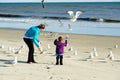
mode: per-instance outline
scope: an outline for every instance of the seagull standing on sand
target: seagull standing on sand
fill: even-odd
[[[118,48],[118,47],[117,43],[114,47],[114,48]]]
[[[21,48],[25,48],[25,45],[22,45]]]
[[[15,54],[20,54],[21,53],[21,49],[20,49],[16,51]]]
[[[81,14],[83,13],[80,11],[76,11],[76,13],[75,15],[73,11],[68,11],[69,16],[70,15],[72,23],[73,22],[75,22],[79,16]]]
[[[98,55],[96,48],[93,48],[94,57],[97,57]]]
[[[111,60],[114,60],[114,56],[111,50],[107,57]]]
[[[1,43],[0,48],[4,48],[4,45],[2,44]]]
[[[9,51],[13,50],[12,49],[9,45],[8,50]]]
[[[18,63],[17,57],[14,57],[14,60],[12,60],[8,63],[10,64],[15,65]]]
[[[94,58],[93,52],[92,54],[91,52],[89,58],[92,59]]]
[[[15,53],[16,52],[14,48],[12,48],[12,52]]]
[[[98,55],[97,51],[95,51],[94,54],[95,57],[99,56]]]
[[[48,49],[50,49],[51,48],[49,44],[48,45]]]
[[[74,55],[77,56],[78,55],[77,50],[75,50]]]
[[[71,47],[67,50],[72,51],[73,51],[73,47]]]

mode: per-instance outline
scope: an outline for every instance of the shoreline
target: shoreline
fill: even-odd
[[[57,32],[48,31],[44,31],[44,32],[49,33],[49,32],[62,34],[70,34],[77,35],[81,35],[94,36],[99,36],[112,37],[120,37],[120,36],[116,36],[108,35],[99,35],[95,34],[97,35],[93,34],[85,34],[73,33],[69,33]],[[8,28],[0,27],[0,29],[7,30],[19,30],[26,31],[28,29],[15,28]]]

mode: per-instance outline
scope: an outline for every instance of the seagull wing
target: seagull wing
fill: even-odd
[[[69,14],[72,19],[74,15],[74,12],[72,11],[68,11],[68,15]]]
[[[75,17],[76,18],[80,17],[78,16],[82,14],[82,11],[77,11]]]

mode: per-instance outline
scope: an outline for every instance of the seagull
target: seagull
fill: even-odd
[[[50,49],[51,48],[49,44],[48,45],[48,49]]]
[[[111,60],[114,60],[114,56],[111,50],[107,57]]]
[[[95,51],[94,54],[95,57],[99,56],[98,55],[97,51]]]
[[[15,53],[16,52],[14,48],[12,48],[12,52]]]
[[[81,13],[82,15],[82,11],[76,11],[76,13],[75,15],[73,11],[68,11],[69,16],[70,15],[72,23],[73,22],[75,22],[79,16]]]
[[[96,51],[96,48],[93,48],[93,51]]]
[[[25,48],[25,45],[22,45],[21,48]]]
[[[55,33],[54,37],[55,37],[59,34]]]
[[[44,0],[40,1],[42,2],[42,8],[44,8]]]
[[[12,49],[9,45],[8,50],[9,51],[13,50]]]
[[[94,57],[97,57],[98,55],[96,48],[93,48]]]
[[[118,47],[117,43],[114,47],[114,48],[118,48]]]
[[[59,18],[58,22],[59,20],[60,26],[63,26],[63,24],[61,20]]]
[[[67,50],[72,51],[73,51],[73,48],[71,47]]]
[[[2,45],[1,43],[0,48],[4,48],[3,49],[5,48],[4,45]]]
[[[9,64],[16,65],[18,62],[17,57],[14,57],[14,60],[9,61]]]
[[[21,49],[19,49],[14,53],[16,54],[20,54],[21,53]]]
[[[77,50],[75,50],[74,55],[78,56],[76,55],[78,55]]]
[[[94,58],[93,52],[92,54],[91,52],[89,58],[92,59]]]
[[[46,51],[44,50],[39,53],[41,54],[46,54]]]

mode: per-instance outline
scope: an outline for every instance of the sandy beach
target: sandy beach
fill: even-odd
[[[72,34],[54,33],[50,34],[49,32],[42,32],[39,37],[41,40],[43,49],[45,52],[44,54],[40,54],[40,53],[35,46],[35,51],[34,55],[37,62],[36,64],[30,64],[26,63],[28,54],[28,49],[22,38],[25,32],[25,30],[10,29],[2,29],[1,27],[0,32],[0,80],[120,80],[120,37],[107,36],[87,35]],[[53,43],[54,39],[56,39],[59,35],[63,35],[64,37],[67,35],[69,36],[68,41],[68,45],[65,49],[64,61],[64,65],[55,65],[55,46]],[[14,48],[15,50],[19,49],[19,48],[24,45],[26,47],[21,49],[21,53],[17,54],[15,54],[15,52],[8,50],[8,47]],[[9,61],[13,60],[15,56],[16,58],[17,56],[18,62],[16,65],[10,64]],[[114,59],[112,60],[108,59],[107,57],[111,50],[114,55]],[[89,58],[90,54],[95,52],[99,53],[97,54],[99,55],[91,59]],[[73,50],[69,50],[72,46]],[[48,48],[48,45],[50,45],[50,48]],[[97,50],[93,51],[93,48]]]

